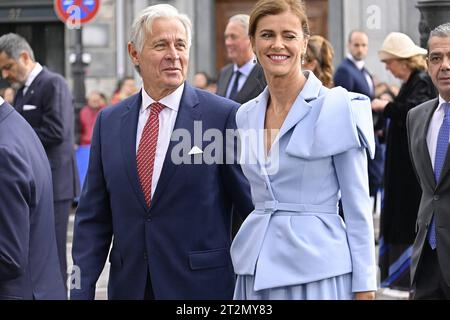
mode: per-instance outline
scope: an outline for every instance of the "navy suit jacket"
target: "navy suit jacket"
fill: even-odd
[[[14,103],[15,108],[28,122],[33,128],[37,134],[43,145],[49,160],[52,172],[54,193],[54,201],[68,200],[73,199],[79,194],[79,182],[75,159],[74,148],[74,112],[72,95],[64,78],[57,74],[50,71],[44,67],[31,84],[23,97],[23,88],[17,92]]]
[[[231,230],[231,210],[233,205],[245,218],[253,209],[248,182],[243,175],[239,164],[175,164],[171,159],[171,152],[182,154],[192,161],[202,160],[202,154],[187,156],[194,142],[184,140],[188,147],[180,151],[178,141],[170,142],[159,180],[149,209],[145,202],[138,178],[136,160],[136,135],[139,112],[141,105],[141,92],[116,105],[100,112],[94,130],[88,171],[76,213],[73,248],[73,263],[81,268],[81,288],[71,290],[71,299],[93,299],[96,283],[105,263],[112,240],[112,248],[109,256],[111,264],[108,288],[108,299],[144,299],[147,274],[150,274],[155,299],[232,299],[235,278],[230,258]],[[194,138],[194,121],[201,121],[202,131],[213,129],[223,134],[227,128],[236,129],[235,116],[238,105],[231,101],[185,84],[174,130],[183,129]],[[195,145],[206,152],[212,142],[196,140]],[[217,152],[225,156],[227,152],[225,146]]]
[[[266,82],[263,70],[260,64],[256,64],[253,68],[244,84],[241,89],[237,94],[234,100],[241,104],[247,102],[256,97],[263,91],[266,86]],[[217,86],[217,94],[224,97],[226,96],[227,89],[229,85],[234,72],[233,68],[234,64],[228,64],[221,70],[218,77]]]
[[[358,93],[363,94],[367,96],[372,99],[374,98],[364,75],[356,66],[350,59],[347,58],[342,61],[335,73],[334,78],[334,82],[335,86],[341,86],[349,91]]]
[[[53,210],[52,185],[50,167],[42,145],[33,130],[19,114],[8,103],[3,103],[0,107],[0,299],[65,299],[66,296],[57,254]]]

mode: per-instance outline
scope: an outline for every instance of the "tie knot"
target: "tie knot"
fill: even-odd
[[[150,113],[154,113],[158,115],[166,106],[158,102],[155,102],[150,105]]]
[[[442,107],[443,107],[445,113],[445,117],[450,117],[450,103],[443,103]]]

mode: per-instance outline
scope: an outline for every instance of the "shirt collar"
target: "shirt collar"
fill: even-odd
[[[446,102],[448,101],[445,101],[441,95],[439,95],[439,104],[437,110],[442,110],[442,112],[444,112],[443,108],[443,104],[446,103],[450,103],[450,101]]]
[[[4,99],[0,96],[0,104],[1,106],[4,102]]]
[[[25,87],[29,87],[34,80],[37,76],[43,69],[42,65],[38,62],[37,61],[34,67],[30,73],[25,83]]]
[[[233,67],[234,72],[236,72],[238,69],[240,73],[245,76],[248,77],[253,68],[255,64],[255,60],[253,56],[250,60],[241,67],[239,69],[238,67],[235,63]]]
[[[183,84],[179,86],[176,90],[167,96],[166,96],[157,102],[159,102],[169,108],[176,112],[178,112],[179,107],[184,89],[184,81]],[[150,105],[156,101],[149,96],[143,87],[141,91],[142,97],[142,103],[140,113],[144,112],[147,108]]]
[[[347,55],[347,58],[353,62],[359,70],[362,70],[364,68],[365,64],[366,63],[362,60],[358,61],[357,62],[349,52]]]

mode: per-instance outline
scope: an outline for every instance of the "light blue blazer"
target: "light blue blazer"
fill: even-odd
[[[254,291],[258,290],[307,283],[352,272],[352,292],[375,290],[377,269],[375,259],[374,234],[368,185],[366,148],[373,159],[375,146],[370,101],[366,96],[349,92],[340,87],[329,89],[325,88],[312,72],[307,72],[308,80],[291,108],[267,157],[264,152],[264,141],[262,132],[269,95],[267,88],[256,98],[241,106],[236,116],[241,140],[241,163],[244,173],[251,185],[251,191],[255,209],[244,222],[235,238],[231,248],[232,262],[237,275],[254,275]],[[337,204],[341,197],[345,216],[345,224],[338,214]]]

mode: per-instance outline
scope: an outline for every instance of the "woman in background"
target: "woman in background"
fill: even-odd
[[[325,87],[331,88],[334,86],[333,81],[333,74],[334,70],[333,63],[334,52],[333,48],[331,44],[328,40],[323,37],[319,35],[314,35],[309,38],[306,55],[303,62],[303,69],[312,71],[316,76],[320,80]]]
[[[385,167],[383,208],[381,212],[380,229],[380,252],[381,286],[406,291],[410,291],[410,268],[412,247],[415,237],[415,227],[421,195],[421,189],[413,169],[409,154],[407,139],[406,119],[408,111],[426,101],[435,98],[436,94],[433,84],[426,71],[427,67],[425,57],[428,51],[416,45],[406,34],[393,32],[386,37],[378,54],[380,59],[393,76],[402,81],[402,85],[400,91],[393,101],[378,99],[373,100],[371,108],[375,111],[382,111],[384,117],[388,122],[386,142],[386,160]]]

